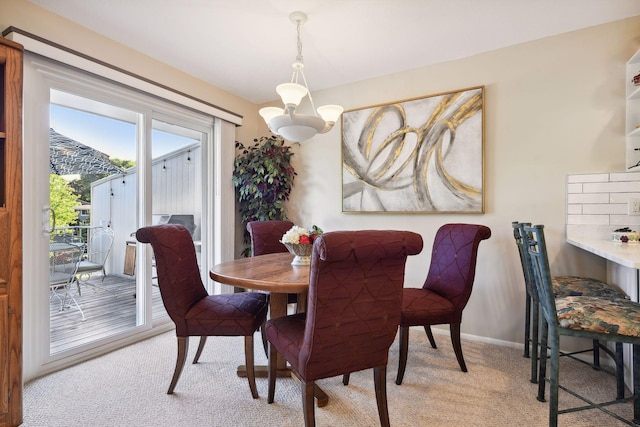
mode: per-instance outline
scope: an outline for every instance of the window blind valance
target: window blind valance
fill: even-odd
[[[14,27],[9,27],[2,32],[3,37],[23,45],[25,50],[44,56],[85,71],[107,78],[116,82],[151,94],[224,120],[239,126],[242,125],[242,116],[208,102],[115,66],[100,60],[25,31]]]

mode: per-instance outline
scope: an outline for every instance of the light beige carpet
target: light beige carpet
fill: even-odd
[[[243,363],[243,339],[238,337],[210,337],[199,364],[193,365],[188,361],[173,395],[166,394],[175,363],[176,347],[174,332],[170,332],[33,381],[24,387],[24,426],[225,426],[303,426],[299,383],[294,379],[278,379],[274,404],[266,404],[267,380],[259,378],[257,382],[260,398],[252,400],[246,380],[235,375],[236,366]],[[398,342],[391,347],[387,381],[391,426],[545,426],[548,422],[548,404],[536,401],[536,385],[529,383],[529,359],[522,358],[522,350],[464,340],[462,345],[469,372],[460,371],[447,335],[435,335],[440,348],[431,350],[422,329],[411,330],[409,361],[403,384],[398,386],[394,383],[398,357]],[[339,376],[317,382],[330,396],[329,405],[316,409],[317,426],[379,426],[371,370],[351,374],[350,386],[343,386]],[[595,399],[608,399],[616,394],[614,378],[566,358],[561,365],[561,383],[579,388]],[[624,424],[596,410],[560,415],[559,426],[618,426]],[[611,407],[627,419],[631,418],[632,406],[628,403]],[[266,363],[259,336],[255,336],[257,365]],[[576,400],[561,391],[561,405],[575,404]],[[192,337],[189,358],[196,352],[197,340]]]

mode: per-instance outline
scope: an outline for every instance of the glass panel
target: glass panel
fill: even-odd
[[[65,257],[71,247],[80,247],[83,252],[75,274],[65,283],[50,286],[50,353],[55,353],[121,333],[134,328],[143,321],[137,318],[136,279],[133,271],[125,271],[125,254],[136,228],[136,139],[139,114],[125,109],[58,91],[52,89],[50,109],[50,205],[55,214],[54,230],[51,236],[49,263],[51,270],[61,262],[68,267]],[[67,251],[58,251],[59,246]]]
[[[202,159],[201,141],[203,137],[202,132],[197,131],[161,120],[152,120],[152,224],[173,223],[185,226],[193,238],[197,256],[200,262],[202,214],[202,180],[201,165]],[[166,314],[163,306],[153,303],[153,320]],[[154,302],[157,291],[157,277],[153,268],[153,288]]]

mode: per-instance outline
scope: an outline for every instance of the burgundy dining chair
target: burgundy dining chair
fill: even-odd
[[[293,222],[285,220],[267,220],[265,221],[252,221],[248,222],[246,228],[250,235],[251,251],[251,256],[256,256],[274,253],[285,253],[289,251],[281,241],[282,236],[294,226]],[[261,329],[261,336],[265,354],[268,355],[268,345],[265,333],[264,326]],[[287,294],[287,302],[291,304],[298,304],[298,294]],[[270,296],[267,293],[267,302]]]
[[[386,370],[389,347],[394,341],[400,319],[406,257],[421,252],[423,244],[421,236],[413,232],[384,230],[326,232],[314,241],[311,259],[308,303],[307,312],[267,320],[266,335],[270,343],[268,403],[274,403],[277,354],[283,355],[302,382],[302,395],[305,426],[314,426],[314,388],[316,380],[373,368],[377,405],[381,426],[389,426],[389,418],[386,393]]]
[[[283,235],[294,226],[294,222],[283,220],[269,220],[267,221],[251,221],[247,223],[247,230],[250,234],[251,252],[252,256],[274,253],[288,252],[287,248],[280,241]]]
[[[192,364],[198,362],[208,336],[245,336],[245,360],[248,380],[252,396],[258,399],[258,394],[255,382],[253,333],[264,323],[268,307],[265,294],[250,292],[216,295],[209,295],[202,283],[193,241],[189,232],[184,226],[175,224],[165,224],[140,228],[136,233],[137,240],[143,243],[150,243],[154,252],[158,277],[158,283],[163,303],[168,314],[176,326],[178,353],[174,373],[167,393],[172,394],[185,364],[190,336],[200,336],[200,342]]]
[[[467,372],[460,341],[460,329],[462,314],[471,294],[475,276],[477,253],[480,242],[491,237],[491,230],[484,225],[466,224],[445,224],[438,229],[434,240],[429,271],[425,282],[422,288],[405,288],[403,292],[402,310],[400,324],[400,340],[399,363],[396,384],[402,383],[407,361],[410,326],[423,326],[432,347],[437,348],[430,325],[449,324],[452,344],[457,360],[462,371]]]

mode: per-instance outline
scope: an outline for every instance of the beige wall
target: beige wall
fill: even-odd
[[[0,0],[0,32],[8,27],[13,26],[114,65],[123,69],[203,100],[239,115],[243,117],[243,125],[237,128],[237,139],[244,141],[252,141],[256,133],[257,118],[256,105],[186,74],[171,66],[157,61],[147,56],[95,33],[83,27],[49,12],[24,0]]]
[[[567,174],[618,171],[624,169],[624,92],[625,62],[640,46],[640,18],[633,18],[445,63],[313,93],[315,104],[338,103],[350,109],[481,85],[485,85],[485,215],[361,215],[341,213],[340,128],[296,146],[294,161],[298,173],[289,212],[293,220],[302,225],[317,224],[325,230],[379,228],[411,229],[424,235],[426,249],[408,262],[407,286],[420,286],[426,275],[433,236],[439,226],[447,222],[467,222],[482,223],[491,227],[494,236],[481,244],[475,289],[463,318],[463,333],[510,342],[519,342],[523,327],[524,291],[519,263],[511,232],[510,221],[519,220],[545,224],[553,270],[558,274],[586,274],[604,278],[604,262],[564,243],[565,223],[565,180]],[[23,0],[0,0],[0,29],[12,25],[112,63],[133,72],[194,95],[244,116],[244,124],[238,131],[238,140],[248,144],[257,135],[266,134],[266,129],[258,119],[256,106],[42,10]]]
[[[511,221],[518,220],[545,224],[553,273],[590,275],[605,279],[605,265],[603,261],[565,243],[566,174],[624,170],[625,63],[640,46],[640,18],[633,18],[490,52],[484,54],[314,93],[315,104],[336,103],[343,105],[347,110],[480,85],[485,85],[485,181],[486,213],[482,215],[361,215],[341,213],[341,181],[340,128],[301,144],[294,159],[298,175],[293,193],[291,215],[295,221],[304,225],[317,224],[326,230],[374,228],[392,228],[413,230],[423,235],[427,247],[422,254],[409,260],[406,286],[420,286],[426,276],[434,233],[440,225],[449,222],[471,222],[484,224],[492,228],[492,239],[481,243],[474,292],[463,316],[462,333],[519,343],[523,329],[524,288],[520,266],[512,234]]]

